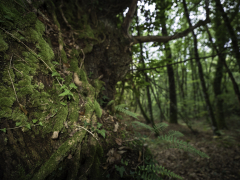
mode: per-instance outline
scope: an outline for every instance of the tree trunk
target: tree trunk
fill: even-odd
[[[169,89],[170,107],[170,123],[178,123],[177,116],[177,100],[176,93],[175,82],[174,71],[172,65],[171,66],[172,58],[171,49],[169,43],[167,43],[169,42],[165,43],[165,49],[166,57],[169,61],[169,64],[167,65],[167,69],[169,84]],[[164,36],[168,36],[168,34],[166,26],[165,8],[166,7],[162,7],[161,10],[162,15],[161,17],[162,33]],[[165,1],[163,2],[164,6],[165,6]]]
[[[228,16],[225,12],[220,0],[216,0],[215,3],[216,1],[216,6],[217,12],[218,10],[221,14],[221,16],[222,16],[227,29],[228,29],[228,32],[231,39],[232,47],[233,48],[236,60],[240,70],[240,53],[238,43],[238,38],[234,31],[233,26],[232,28],[231,22]]]
[[[198,52],[197,39],[196,35],[193,30],[192,33],[192,34],[194,41],[194,50],[196,61],[198,68],[199,75],[201,83],[202,89],[204,96],[205,101],[207,108],[207,110],[211,119],[212,125],[213,133],[219,135],[217,123],[214,115],[212,107],[210,102],[209,97],[206,86],[204,78],[202,66],[200,61]],[[183,0],[183,3],[185,14],[186,17],[189,25],[191,28],[192,24],[189,15],[187,7],[186,2],[187,1]]]
[[[94,5],[95,1],[84,0],[80,2],[74,0],[66,1],[49,0],[41,6],[42,1],[38,1],[39,8],[36,12],[38,16],[30,10],[36,8],[26,2],[22,5],[22,1],[9,0],[0,2],[0,17],[9,17],[1,20],[0,41],[1,70],[0,75],[0,130],[0,172],[4,172],[1,178],[5,180],[30,179],[38,180],[63,179],[103,179],[101,167],[103,152],[113,145],[104,146],[100,145],[106,141],[96,131],[90,134],[84,128],[84,121],[91,123],[91,127],[97,128],[96,124],[104,121],[108,115],[101,109],[97,98],[101,100],[105,96],[114,100],[116,83],[122,79],[128,71],[132,59],[128,48],[130,40],[125,38],[122,33],[117,27],[115,19],[116,15],[128,6],[130,2],[125,0],[114,4],[117,8],[108,11],[112,1],[99,1],[98,6]]]
[[[150,89],[149,85],[146,86],[147,94],[147,98],[148,102],[147,100],[148,105],[146,109],[149,113],[150,117],[149,119],[151,123],[152,126],[154,126],[154,122],[152,110],[152,102],[150,93]],[[143,53],[143,46],[141,42],[140,44],[140,62],[142,63],[143,67],[144,69],[145,67],[145,65]],[[149,78],[146,72],[143,72],[144,78],[145,76],[145,81],[148,82],[149,82]],[[138,24],[138,16],[137,18],[137,22],[138,36],[140,36],[140,30]]]

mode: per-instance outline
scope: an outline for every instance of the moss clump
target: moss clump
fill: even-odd
[[[73,93],[74,99],[76,100],[71,101],[71,103],[69,105],[69,116],[68,116],[70,120],[71,121],[73,122],[78,121],[79,115],[79,108],[80,110],[79,103],[79,98],[77,93]]]
[[[2,32],[0,32],[0,53],[1,51],[5,51],[9,48],[8,44],[4,41],[2,34]]]
[[[92,101],[89,97],[85,98],[87,99],[87,103],[85,105],[85,113],[86,115],[90,115],[90,113],[94,111],[94,105]]]
[[[102,114],[102,110],[98,102],[95,100],[94,105],[94,109],[96,114],[98,118],[101,118]]]

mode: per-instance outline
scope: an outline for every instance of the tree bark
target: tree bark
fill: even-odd
[[[165,48],[166,58],[169,60],[169,64],[167,65],[167,69],[169,85],[169,90],[170,106],[169,111],[170,109],[170,123],[174,123],[176,124],[178,123],[177,116],[177,101],[175,84],[175,80],[173,66],[171,65],[172,59],[172,55],[170,46],[168,42],[165,43]],[[168,36],[166,25],[165,8],[166,7],[162,7],[161,10],[161,19],[162,31],[162,35],[167,36]],[[165,4],[165,1],[162,3]]]
[[[204,96],[205,101],[207,108],[207,110],[211,119],[212,126],[213,132],[214,134],[219,135],[217,123],[214,115],[212,107],[210,102],[209,97],[206,86],[204,78],[202,66],[199,57],[198,50],[197,39],[196,35],[193,30],[192,33],[192,34],[194,41],[194,50],[196,61],[198,68],[199,76],[201,83],[202,89]],[[189,17],[189,13],[187,7],[186,2],[187,1],[183,0],[183,3],[185,15],[187,19],[190,28],[192,25],[191,21]]]
[[[222,16],[227,29],[228,29],[229,34],[232,42],[232,48],[233,48],[236,60],[240,70],[240,50],[238,44],[238,38],[234,31],[233,26],[232,28],[231,22],[228,16],[225,12],[222,5],[220,0],[216,0],[216,2],[215,0],[216,4],[217,12],[218,10],[221,14],[221,16]]]

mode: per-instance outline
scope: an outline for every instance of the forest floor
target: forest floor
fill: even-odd
[[[182,150],[176,149],[165,149],[166,145],[162,144],[158,145],[150,143],[151,139],[156,139],[155,135],[150,133],[150,131],[142,128],[135,128],[133,127],[136,132],[149,136],[149,141],[148,145],[156,161],[161,165],[182,177],[186,180],[240,180],[240,117],[235,117],[237,116],[226,119],[227,125],[229,129],[221,131],[222,135],[219,137],[213,136],[213,134],[209,124],[204,120],[196,120],[192,126],[195,131],[196,129],[198,133],[194,135],[185,123],[174,124],[170,124],[166,122],[169,125],[166,130],[173,130],[181,132],[185,136],[177,138],[187,142],[194,147],[199,150],[207,154],[211,159],[203,158],[199,156]],[[141,117],[139,117],[140,122],[145,122],[145,120]],[[130,123],[130,119],[126,120],[127,125]],[[167,179],[174,179],[167,177],[163,179],[169,180]]]

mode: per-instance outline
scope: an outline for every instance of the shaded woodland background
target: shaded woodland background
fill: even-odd
[[[239,49],[240,33],[240,0],[193,0],[84,0],[12,0],[6,1],[0,0],[0,147],[0,179],[8,180],[17,179],[49,180],[56,179],[70,180],[81,179],[134,179],[133,175],[139,173],[138,177],[144,179],[143,175],[144,170],[135,172],[131,175],[133,169],[137,170],[140,165],[144,169],[146,164],[163,166],[187,179],[240,179],[239,167],[240,97],[239,87],[240,81],[240,53]],[[179,146],[175,146],[179,151],[166,150],[169,146],[163,137],[168,137],[172,143],[176,142],[174,136],[183,133],[186,137],[181,139],[188,143],[177,142]],[[191,145],[196,148],[191,150],[202,157],[210,156],[210,160],[192,156],[189,152],[182,152],[180,144]],[[166,136],[156,131],[157,127],[168,126],[172,132]],[[160,179],[170,179],[171,175],[162,169],[158,175],[150,172]],[[137,119],[145,129],[137,128],[130,124]],[[156,138],[162,138],[163,142],[156,144]],[[125,116],[130,114],[134,119]],[[145,136],[138,136],[136,132]]]
[[[226,122],[233,115],[239,116],[240,108],[240,97],[239,88],[240,78],[239,74],[240,62],[239,41],[240,37],[239,14],[239,6],[240,1],[208,1],[209,5],[205,13],[205,1],[184,1],[146,1],[139,4],[137,14],[139,15],[134,18],[134,26],[132,28],[133,35],[138,36],[142,35],[151,36],[157,35],[164,36],[168,36],[180,32],[185,28],[193,26],[198,20],[202,20],[209,17],[209,23],[194,30],[185,37],[165,43],[154,42],[152,43],[140,43],[133,47],[133,56],[134,60],[127,78],[118,84],[119,102],[131,103],[131,110],[141,112],[147,122],[152,123],[156,120],[168,120],[172,123],[177,123],[182,120],[191,128],[191,122],[200,119],[205,119],[212,128],[214,133],[217,134],[219,129],[227,129]]]

